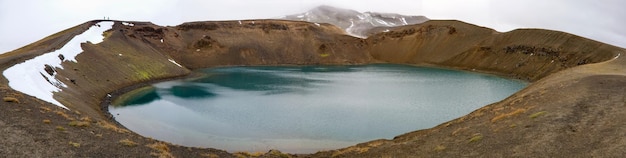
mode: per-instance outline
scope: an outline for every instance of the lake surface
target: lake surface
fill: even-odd
[[[502,100],[526,86],[525,82],[501,78],[496,76],[452,70],[385,64],[357,66],[288,66],[266,67],[235,67],[201,69],[202,77],[163,82],[132,91],[118,98],[109,109],[117,121],[131,130],[145,136],[186,146],[208,147],[222,149],[232,152],[239,151],[258,151],[265,152],[271,149],[278,149],[284,152],[295,153],[311,153],[321,150],[336,149],[375,139],[390,139],[403,133],[432,127],[459,117],[488,104]]]

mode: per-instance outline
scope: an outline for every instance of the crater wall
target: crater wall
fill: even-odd
[[[433,128],[408,133],[391,140],[379,140],[356,145],[348,148],[318,153],[314,156],[406,156],[419,149],[420,153],[470,156],[491,155],[486,151],[499,151],[503,153],[528,153],[535,149],[546,149],[538,154],[565,150],[572,151],[585,146],[576,145],[591,141],[601,145],[587,149],[589,154],[600,156],[606,151],[618,154],[624,151],[625,136],[618,129],[626,129],[623,106],[625,80],[623,69],[626,62],[621,55],[625,53],[624,49],[562,32],[537,29],[521,29],[503,33],[458,21],[432,20],[419,24],[390,28],[364,39],[346,35],[344,31],[332,25],[279,20],[246,20],[240,21],[192,22],[174,26],[158,26],[148,22],[128,22],[116,21],[111,30],[104,32],[105,39],[99,44],[81,43],[83,52],[76,56],[77,62],[62,62],[63,69],[55,69],[57,79],[69,86],[54,94],[54,98],[73,111],[79,111],[95,119],[107,120],[105,110],[101,103],[111,97],[110,93],[139,84],[189,75],[193,69],[221,66],[248,65],[304,65],[313,64],[336,65],[378,63],[382,62],[443,67],[488,73],[530,81],[529,87],[500,102],[485,106],[468,115]],[[0,65],[3,69],[31,58],[60,48],[70,39],[100,21],[91,21],[47,37],[17,50],[0,55]],[[578,137],[576,130],[587,130],[591,132],[583,137]],[[583,113],[577,112],[586,109],[591,112]],[[2,77],[2,82],[6,85],[8,81]],[[538,121],[551,124],[537,124]],[[544,142],[533,146],[537,141]]]

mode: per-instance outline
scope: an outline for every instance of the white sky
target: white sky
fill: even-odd
[[[514,1],[506,0],[357,0],[226,0],[220,1],[194,0],[88,0],[0,0],[0,53],[10,51],[62,30],[93,19],[101,19],[105,16],[118,20],[126,20],[149,21],[159,25],[175,25],[189,21],[222,20],[250,19],[278,17],[283,15],[301,13],[322,4],[360,11],[388,12],[409,15],[423,15],[432,19],[455,19],[495,29],[499,31],[508,31],[515,28],[542,28],[563,31],[622,47],[626,47],[626,8],[626,0],[518,0]]]

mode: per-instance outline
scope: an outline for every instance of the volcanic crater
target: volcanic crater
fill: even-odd
[[[416,24],[390,27],[374,27],[366,39],[348,35],[344,29],[325,23],[282,20],[254,20],[189,22],[174,26],[160,26],[147,22],[104,20],[94,20],[70,28],[13,51],[0,54],[0,68],[4,70],[30,59],[61,49],[74,37],[105,22],[113,23],[103,34],[104,38],[100,43],[87,42],[79,44],[82,51],[71,60],[62,52],[55,60],[61,60],[60,66],[40,65],[39,75],[59,89],[52,92],[52,97],[67,109],[39,99],[12,88],[9,83],[18,81],[6,79],[7,74],[0,78],[0,92],[4,101],[0,106],[0,130],[2,130],[0,155],[77,157],[92,156],[115,157],[129,156],[138,157],[158,156],[171,157],[224,157],[247,156],[274,157],[454,157],[463,156],[500,157],[504,156],[523,157],[548,156],[552,157],[583,156],[612,157],[626,155],[626,78],[624,49],[563,32],[539,29],[520,29],[507,32],[501,32],[455,20],[430,20]],[[435,127],[406,133],[389,140],[383,139],[357,144],[351,147],[308,154],[289,154],[274,150],[263,153],[230,153],[217,149],[208,149],[178,146],[137,135],[115,122],[107,111],[110,99],[124,92],[155,82],[193,75],[192,71],[203,68],[228,66],[319,65],[354,65],[371,63],[387,63],[448,68],[486,73],[528,81],[530,86],[501,101],[482,107],[467,115],[441,124]]]

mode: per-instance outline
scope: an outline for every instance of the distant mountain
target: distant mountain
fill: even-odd
[[[392,13],[386,13],[366,12],[362,13],[354,10],[345,9],[322,5],[300,14],[289,15],[279,18],[281,19],[312,22],[317,23],[327,23],[335,25],[345,30],[348,34],[363,38],[378,32],[386,31],[386,28],[400,26],[422,23],[429,20],[429,19],[423,16],[409,16]]]

